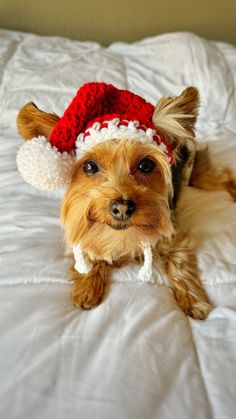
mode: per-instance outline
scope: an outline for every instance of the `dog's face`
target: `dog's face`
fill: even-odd
[[[73,170],[72,179],[65,196],[62,207],[61,216],[62,223],[66,231],[67,240],[74,245],[79,242],[92,259],[105,259],[110,261],[126,254],[135,255],[140,247],[141,241],[147,241],[153,245],[162,237],[168,237],[172,232],[172,227],[168,202],[168,198],[172,191],[171,172],[165,155],[155,145],[147,144],[143,145],[137,141],[124,139],[107,141],[96,146],[79,160]]]
[[[67,241],[72,244],[80,243],[84,251],[93,259],[102,259],[111,262],[124,255],[136,256],[138,252],[142,242],[149,242],[153,247],[160,238],[169,236],[173,229],[170,218],[170,212],[168,204],[168,198],[172,191],[171,172],[165,156],[155,145],[147,144],[142,144],[138,141],[125,139],[108,141],[95,146],[76,163],[73,170],[71,181],[62,204],[61,217],[62,224],[65,229]],[[193,141],[199,99],[197,89],[190,87],[183,91],[181,95],[176,97],[163,97],[157,104],[152,119],[153,123],[169,142],[171,148],[173,144],[175,158],[177,158],[179,147],[188,140]],[[32,103],[27,103],[18,114],[17,123],[18,129],[23,138],[27,140],[42,135],[48,139],[59,118],[55,115],[43,112]]]

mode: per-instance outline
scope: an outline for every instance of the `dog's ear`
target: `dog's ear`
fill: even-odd
[[[44,112],[38,108],[33,102],[28,102],[19,112],[17,118],[17,127],[20,134],[24,140],[28,140],[42,135],[47,139],[49,139],[52,131],[60,118],[56,115],[51,113]]]
[[[157,129],[163,133],[165,137],[169,140],[170,144],[174,143],[176,146],[183,144],[189,140],[193,140],[195,136],[194,129],[197,117],[199,104],[199,95],[198,90],[194,87],[189,87],[182,92],[178,97],[164,97],[157,103],[152,120]]]

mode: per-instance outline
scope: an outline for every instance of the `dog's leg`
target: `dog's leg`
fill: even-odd
[[[93,265],[91,270],[86,274],[81,274],[72,267],[70,274],[70,279],[74,281],[73,288],[71,293],[71,297],[73,302],[75,306],[80,307],[86,309],[90,309],[100,304],[104,297],[107,284],[108,283],[110,267],[104,262],[98,262]]]
[[[195,319],[205,319],[212,308],[208,298],[200,280],[196,257],[188,238],[180,233],[176,233],[175,237],[171,241],[163,240],[158,246],[158,250],[171,286],[178,304],[185,313]]]
[[[212,163],[210,158],[209,153],[207,148],[197,151],[194,164],[193,170],[191,175],[189,185],[197,188],[206,190],[211,191],[226,191],[230,194],[234,201],[236,201],[236,179],[231,169],[227,167],[223,168],[215,167]]]

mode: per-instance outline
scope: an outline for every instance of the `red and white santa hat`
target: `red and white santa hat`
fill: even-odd
[[[17,154],[17,165],[19,171],[26,182],[42,190],[54,190],[66,186],[70,181],[73,165],[85,152],[104,141],[123,138],[128,139],[134,139],[142,143],[153,143],[165,154],[170,166],[173,162],[173,153],[167,141],[162,134],[158,132],[152,122],[154,106],[130,91],[118,89],[112,85],[103,83],[94,82],[83,85],[79,90],[62,117],[53,130],[49,141],[43,137],[38,137],[25,142],[20,148]]]

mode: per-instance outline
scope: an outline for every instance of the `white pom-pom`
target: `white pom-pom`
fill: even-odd
[[[49,191],[62,188],[68,184],[70,180],[72,168],[75,161],[75,157],[66,152],[61,153],[54,147],[43,137],[39,137],[25,142],[18,151],[17,156],[17,164],[19,172],[26,182],[37,188],[45,191]]]

